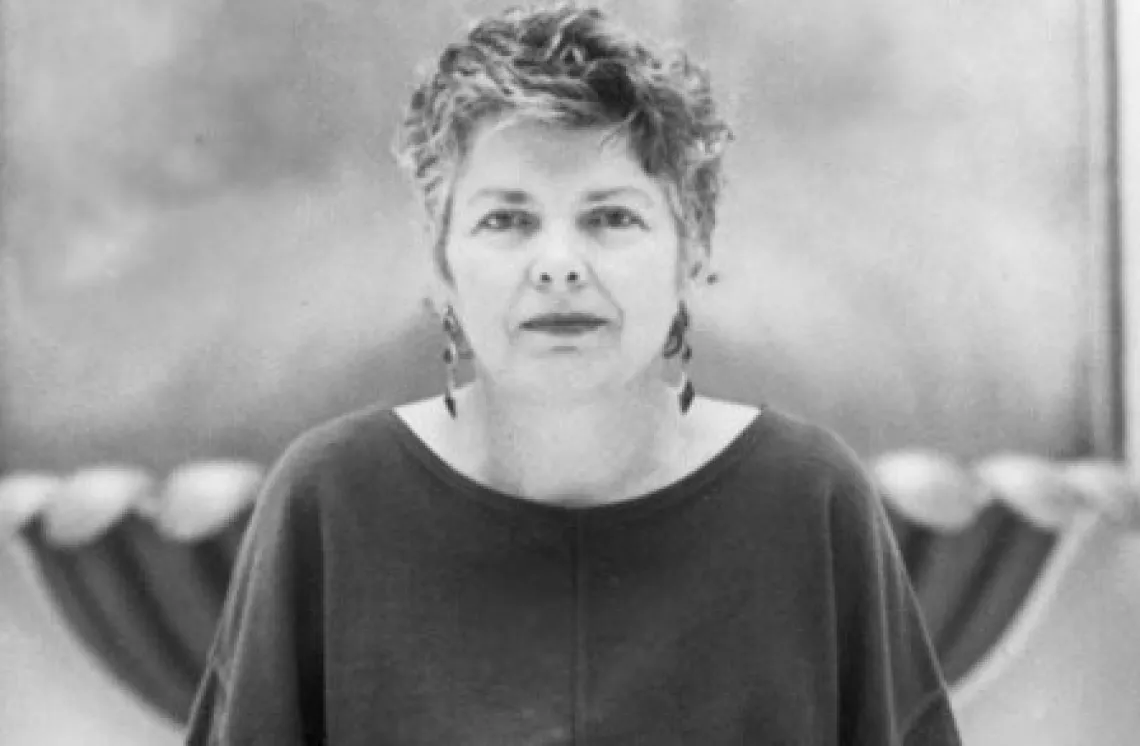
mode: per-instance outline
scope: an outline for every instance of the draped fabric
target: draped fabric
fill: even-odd
[[[202,672],[250,510],[246,509],[219,533],[196,542],[179,543],[161,536],[151,523],[135,516],[127,517],[91,543],[69,548],[55,546],[45,533],[43,520],[37,518],[21,533],[36,560],[40,575],[58,608],[76,634],[124,684],[155,709],[179,723],[185,719]]]
[[[985,509],[975,522],[963,531],[944,534],[911,522],[894,511],[889,513],[902,554],[925,616],[935,649],[949,684],[958,681],[993,647],[1018,611],[1036,580],[1056,541],[1056,535],[1035,526],[1004,505],[996,504]]]
[[[63,548],[53,538],[42,516],[33,517],[20,531],[57,606],[81,640],[101,657],[110,670],[150,705],[177,723],[185,719],[201,674],[242,534],[251,515],[248,504],[216,533],[179,542],[158,531],[152,521],[130,513],[89,542]],[[1063,526],[1043,528],[1039,517],[1009,506],[1012,494],[996,494],[965,526],[953,529],[920,522],[907,515],[923,497],[916,487],[912,495],[899,494],[896,484],[885,496],[889,516],[949,683],[959,681],[994,648],[1036,583]],[[1036,497],[1041,505],[1056,505],[1058,494],[1077,495],[1060,475]],[[1103,504],[1103,499],[1085,497],[1086,506]],[[976,500],[972,495],[958,495],[960,500]],[[1099,490],[1109,489],[1103,479]]]

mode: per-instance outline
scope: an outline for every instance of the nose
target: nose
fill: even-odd
[[[542,271],[538,273],[537,284],[541,287],[554,289],[563,286],[567,288],[575,287],[581,284],[581,274],[578,270],[572,269],[564,271],[554,270],[553,273],[546,271]]]
[[[554,291],[561,291],[577,289],[585,283],[588,272],[582,253],[574,246],[571,238],[551,236],[537,248],[537,254],[530,268],[531,281],[541,290]]]

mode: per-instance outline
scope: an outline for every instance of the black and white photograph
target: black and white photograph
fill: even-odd
[[[1140,4],[1127,0],[850,0],[118,0],[0,0],[0,745],[18,746],[1137,746],[1140,742],[1140,200]]]

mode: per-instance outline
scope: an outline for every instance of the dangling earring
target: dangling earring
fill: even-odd
[[[443,351],[442,358],[445,364],[445,390],[443,400],[450,415],[453,419],[457,418],[457,411],[454,396],[456,381],[456,369],[459,357],[459,340],[461,333],[457,317],[453,307],[449,304],[442,318],[442,325],[446,340],[446,345]]]
[[[681,374],[683,383],[679,397],[680,409],[683,414],[687,414],[695,397],[695,389],[687,371],[688,364],[691,359],[692,353],[692,347],[686,342],[681,356],[682,368]]]
[[[688,375],[687,367],[692,356],[692,348],[687,339],[686,334],[690,324],[690,317],[685,305],[682,301],[669,332],[664,352],[666,358],[672,357],[680,353],[681,371],[681,382],[679,398],[679,403],[682,414],[687,414],[695,396],[695,389]]]

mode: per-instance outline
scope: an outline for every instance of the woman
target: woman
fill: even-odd
[[[441,398],[350,414],[307,433],[289,449],[270,475],[248,531],[189,727],[190,744],[496,744],[805,744],[934,746],[958,743],[947,694],[881,508],[853,453],[828,432],[771,410],[696,395],[686,375],[688,304],[708,271],[722,152],[730,131],[717,115],[705,73],[679,53],[667,59],[618,29],[597,10],[561,6],[488,18],[443,54],[433,75],[414,94],[399,146],[421,192],[432,224],[448,382]],[[473,360],[474,381],[456,389],[453,372],[460,356]]]

